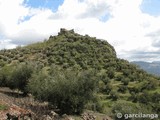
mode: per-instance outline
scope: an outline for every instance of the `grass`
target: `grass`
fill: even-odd
[[[150,90],[149,93],[157,93],[155,92],[160,93],[160,88],[156,88],[158,89]]]
[[[128,94],[127,91],[125,94],[119,93],[119,100],[126,100],[127,101],[130,96],[131,96],[129,92]]]
[[[0,111],[5,110],[9,109],[8,108],[8,107],[9,106],[0,104]]]

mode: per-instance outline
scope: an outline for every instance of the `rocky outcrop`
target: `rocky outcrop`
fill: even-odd
[[[96,120],[96,116],[92,114],[88,113],[85,113],[81,115],[81,118],[84,120]]]
[[[34,113],[28,110],[26,110],[15,105],[12,105],[8,107],[8,109],[0,111],[0,120],[32,120],[34,117],[35,116]]]
[[[59,120],[60,118],[60,116],[56,113],[54,111],[50,111],[47,115],[43,115],[41,119],[39,120]]]

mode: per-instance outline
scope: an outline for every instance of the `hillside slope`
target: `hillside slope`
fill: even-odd
[[[116,53],[113,47],[108,43],[105,41],[95,39],[97,38],[92,38],[86,35],[87,36],[82,36],[78,34],[74,33],[74,30],[68,31],[64,29],[61,29],[60,33],[56,36],[50,36],[49,40],[39,43],[34,44],[24,47],[19,47],[15,49],[11,50],[3,50],[0,52],[1,64],[9,63],[14,62],[22,62],[28,60],[35,61],[40,63],[44,65],[49,65],[54,64],[61,65],[64,67],[78,65],[81,67],[95,67],[99,65],[103,65],[104,67],[104,63],[112,59],[116,58]]]
[[[49,76],[54,77],[50,74],[51,72],[52,66],[57,66],[63,71],[73,70],[74,71],[70,76],[66,75],[66,78],[69,78],[81,72],[86,72],[86,74],[91,73],[85,71],[96,71],[89,75],[88,79],[94,77],[98,82],[96,90],[96,97],[98,101],[94,101],[87,104],[85,108],[105,113],[111,116],[117,115],[117,112],[126,113],[132,113],[135,111],[150,113],[159,113],[160,109],[159,104],[160,100],[158,96],[160,96],[160,79],[155,76],[148,74],[144,71],[138,68],[136,65],[132,64],[125,60],[117,58],[116,53],[113,46],[112,46],[106,41],[94,38],[87,35],[83,36],[76,33],[72,30],[61,29],[57,36],[52,36],[47,40],[43,42],[33,44],[23,47],[17,47],[16,49],[6,50],[0,50],[0,86],[7,86],[7,81],[5,85],[4,82],[9,77],[4,77],[11,73],[7,72],[14,66],[18,66],[27,63],[28,67],[31,63],[31,67],[34,63],[35,68],[38,68],[38,70],[43,72]],[[36,79],[42,79],[35,76],[35,75],[31,75],[31,79],[35,78]],[[16,67],[17,69],[22,67]],[[32,73],[36,75],[36,72]],[[56,78],[61,77],[60,75]],[[59,73],[60,74],[59,70],[57,70]],[[81,75],[85,75],[84,73]],[[94,105],[95,107],[91,106]],[[130,111],[127,110],[130,109]]]

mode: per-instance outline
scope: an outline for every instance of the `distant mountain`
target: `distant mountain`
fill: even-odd
[[[151,62],[138,61],[135,61],[131,62],[137,65],[141,68],[148,72],[149,73],[160,76],[160,61],[156,61],[149,63]]]

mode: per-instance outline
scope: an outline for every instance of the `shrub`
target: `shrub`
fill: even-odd
[[[6,63],[2,60],[0,60],[0,67],[4,67]]]
[[[125,78],[121,81],[123,84],[124,85],[128,85],[130,81],[130,79],[129,78]]]
[[[118,81],[122,81],[124,78],[124,76],[120,74],[121,75],[117,75],[116,80]]]
[[[102,91],[104,93],[108,95],[110,94],[108,93],[110,93],[112,89],[112,85],[109,83],[106,85],[105,85]]]
[[[158,103],[152,103],[153,111],[159,114],[160,114],[160,104]]]
[[[27,86],[27,90],[33,94],[38,100],[42,100],[43,101],[48,100],[50,92],[52,88],[52,84],[48,83],[52,81],[50,81],[50,76],[49,76],[43,72],[41,71],[38,73],[36,73],[32,74],[31,78],[30,78],[28,83]]]
[[[110,80],[107,75],[108,74],[102,74],[100,77],[100,78],[104,83],[106,86],[110,81]]]
[[[113,68],[110,68],[108,72],[106,73],[108,73],[108,77],[111,79],[114,78],[115,74]]]
[[[117,92],[118,91],[111,91],[110,94],[110,98],[115,101],[119,98],[119,96]]]
[[[118,91],[122,93],[125,93],[127,89],[127,86],[123,85],[119,86],[119,87]]]
[[[93,72],[87,72],[75,73],[74,71],[68,70],[67,71],[59,70],[56,68],[51,68],[50,74],[48,75],[47,75],[44,73],[39,73],[38,75],[34,75],[29,82],[28,87],[28,88],[30,91],[37,99],[45,101],[48,101],[55,106],[61,110],[61,113],[74,114],[78,114],[82,112],[84,108],[86,103],[91,100],[94,96],[94,90],[95,92],[97,86],[96,83],[97,83],[95,79],[94,80],[94,76]]]
[[[5,66],[1,69],[0,70],[0,86],[3,87],[8,87],[10,83],[9,83],[11,76],[11,74],[13,70],[12,67],[14,66]]]
[[[12,89],[18,89],[25,93],[27,92],[26,90],[26,86],[28,82],[28,81],[31,76],[33,72],[33,67],[30,63],[28,64],[20,64],[15,67],[11,75],[10,82],[10,86],[8,86]]]
[[[151,95],[150,94],[146,92],[141,92],[143,93],[139,93],[137,96],[137,100],[141,103],[148,104],[151,100]]]

